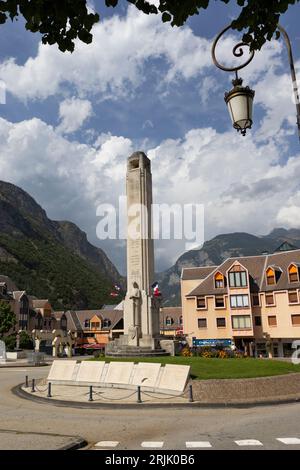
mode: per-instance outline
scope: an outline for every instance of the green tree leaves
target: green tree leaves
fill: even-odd
[[[61,51],[74,51],[74,39],[78,38],[82,41],[88,43],[92,42],[92,35],[90,32],[94,24],[99,21],[99,14],[88,12],[86,0],[9,0],[7,1],[0,1],[0,22],[3,23],[9,18],[13,20],[21,14],[25,20],[25,28],[32,32],[40,32],[42,35],[42,42],[46,44],[57,44]]]
[[[33,342],[31,337],[28,333],[27,331],[22,331],[20,334],[20,336],[19,345],[21,349],[34,349],[34,347]]]
[[[57,44],[61,51],[73,51],[75,46],[74,40],[78,38],[85,43],[90,43],[93,37],[91,32],[93,25],[99,21],[99,14],[89,12],[87,8],[87,0],[9,0],[0,2],[0,23],[4,24],[9,17],[12,21],[21,15],[25,18],[25,26],[28,31],[41,33],[43,44]],[[232,23],[232,27],[240,31],[247,29],[243,40],[249,44],[251,49],[260,49],[267,40],[279,37],[277,26],[281,15],[285,13],[290,6],[300,2],[300,0],[160,0],[157,8],[150,0],[126,0],[146,14],[161,14],[162,22],[168,22],[173,26],[182,26],[188,18],[199,13],[213,3],[220,2],[227,4],[231,1],[236,3],[241,9],[239,16]],[[115,7],[119,4],[119,0],[105,0],[106,7]]]
[[[5,334],[7,333],[15,326],[16,322],[16,318],[15,314],[12,310],[9,303],[5,301],[1,300],[0,303],[0,338]]]

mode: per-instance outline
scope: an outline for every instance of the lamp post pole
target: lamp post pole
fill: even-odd
[[[218,34],[212,45],[212,58],[215,65],[222,70],[229,72],[235,72],[236,77],[233,81],[234,88],[230,92],[225,94],[225,99],[233,122],[233,126],[244,135],[246,134],[246,130],[252,128],[252,104],[254,96],[254,92],[247,87],[246,88],[242,87],[242,79],[238,78],[238,71],[245,67],[253,60],[255,53],[254,51],[250,51],[250,56],[245,63],[235,67],[227,67],[219,63],[216,57],[216,47],[219,40],[231,27],[231,25],[229,25]],[[277,24],[278,29],[282,34],[287,48],[294,95],[296,106],[297,125],[299,141],[300,141],[300,101],[297,80],[291,44],[290,39],[285,29],[279,24]],[[236,57],[242,57],[244,53],[243,47],[250,47],[246,42],[239,42],[233,49],[233,55]],[[241,101],[241,94],[244,99],[243,104]],[[239,104],[236,98],[239,98],[240,102]],[[238,97],[236,92],[240,92]],[[243,119],[239,119],[242,115]]]
[[[278,28],[279,30],[282,34],[287,48],[290,67],[292,81],[293,85],[293,89],[296,105],[297,124],[299,141],[300,141],[300,103],[298,87],[296,73],[294,65],[294,62],[292,49],[290,39],[286,31],[282,26],[278,24]]]

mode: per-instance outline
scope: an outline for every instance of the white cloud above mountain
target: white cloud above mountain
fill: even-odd
[[[283,222],[293,217],[295,204],[293,196],[297,191],[300,173],[300,156],[291,156],[283,165],[280,161],[282,156],[280,147],[272,141],[257,146],[250,135],[244,139],[230,131],[221,134],[211,128],[191,129],[182,139],[167,139],[147,152],[152,161],[154,202],[174,204],[197,203],[205,205],[206,235],[237,230],[261,234],[267,232],[274,227],[274,221]],[[20,186],[36,198],[52,218],[71,219],[87,232],[91,240],[95,243],[95,228],[97,224],[96,207],[103,202],[118,205],[118,196],[125,194],[126,159],[135,149],[135,143],[123,136],[103,135],[95,145],[81,144],[62,136],[56,129],[40,120],[36,118],[14,124],[1,118],[0,164],[2,169],[2,178]],[[170,245],[165,262],[179,255],[184,249],[184,241]],[[112,248],[108,253],[114,260],[115,254]]]

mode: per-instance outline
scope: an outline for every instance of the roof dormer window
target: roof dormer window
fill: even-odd
[[[276,283],[276,281],[275,272],[273,268],[269,268],[266,273],[267,281],[267,285],[275,285]]]
[[[267,268],[266,273],[266,277],[267,285],[273,285],[277,284],[282,272],[281,268],[276,266],[271,266]]]
[[[289,278],[289,282],[292,283],[299,282],[299,269],[297,265],[295,264],[291,264],[288,269]]]
[[[220,288],[224,288],[225,286],[225,281],[224,277],[222,273],[218,272],[219,273],[216,273],[214,277],[215,283],[215,287],[216,289]]]

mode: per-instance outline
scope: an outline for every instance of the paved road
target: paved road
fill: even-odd
[[[115,409],[87,409],[65,408],[32,402],[12,395],[10,389],[15,385],[24,381],[25,374],[37,378],[45,377],[48,373],[48,367],[29,369],[24,367],[17,369],[0,369],[0,430],[21,431],[25,433],[45,433],[63,436],[82,436],[89,444],[89,448],[102,449],[144,449],[159,448],[167,450],[183,450],[187,448],[226,449],[300,449],[300,404],[294,404],[246,409],[220,409],[180,408],[125,410]]]

